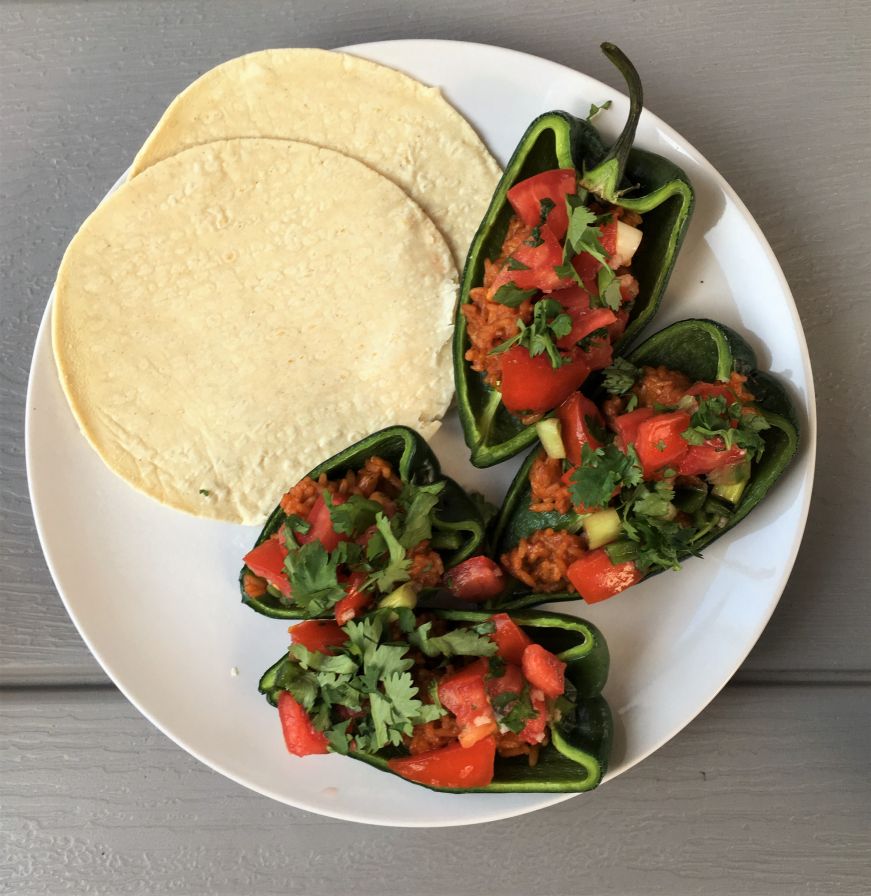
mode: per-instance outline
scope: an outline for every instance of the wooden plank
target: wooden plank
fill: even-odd
[[[0,796],[5,857],[0,867],[0,890],[24,896],[72,891],[85,896],[175,892],[190,894],[340,893],[498,893],[640,894],[853,894],[868,893],[871,802],[866,745],[871,737],[871,687],[762,687],[729,689],[681,735],[640,766],[598,791],[533,815],[469,829],[405,830],[374,828],[323,819],[262,798],[220,777],[170,743],[118,695],[107,691],[19,691],[7,696],[0,707],[4,744],[0,753]]]
[[[574,3],[525,4],[505,16],[502,0],[403,3],[401,11],[375,3],[229,2],[5,3],[0,8],[3,162],[0,172],[0,236],[3,242],[4,295],[0,315],[0,501],[0,627],[0,682],[104,681],[69,622],[45,570],[30,517],[21,438],[26,378],[34,336],[63,248],[78,225],[129,160],[166,103],[199,72],[228,57],[268,45],[338,45],[377,39],[427,36],[492,42],[544,55],[617,85],[617,78],[593,47],[599,37],[618,37],[642,68],[650,106],[694,142],[737,188],[765,231],[793,287],[816,365],[821,433],[817,486],[805,544],[781,604],[743,673],[756,678],[832,678],[867,681],[869,664],[864,639],[854,637],[867,620],[864,519],[871,474],[862,448],[871,435],[867,377],[871,359],[866,295],[869,278],[868,207],[862,188],[868,144],[867,85],[871,69],[871,6],[859,0],[829,2],[822,17],[816,4],[779,1],[687,4],[616,2],[585,8]]]

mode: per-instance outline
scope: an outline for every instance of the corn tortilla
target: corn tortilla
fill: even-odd
[[[434,221],[450,245],[457,267],[461,268],[475,232],[484,215],[501,170],[468,122],[443,98],[438,88],[427,86],[398,71],[349,54],[308,48],[264,50],[230,60],[203,74],[172,102],[134,160],[131,172],[133,178],[152,165],[188,147],[219,139],[239,137],[262,137],[298,140],[337,150],[358,159],[402,187]]]
[[[61,383],[81,430],[108,466],[136,488],[179,510],[241,524],[260,524],[284,490],[318,462],[365,435],[389,424],[409,424],[427,437],[435,431],[453,393],[450,348],[457,275],[448,246],[432,222],[401,189],[360,162],[331,150],[287,140],[233,139],[191,148],[156,164],[120,188],[90,215],[67,249],[59,271],[52,320],[53,345]]]

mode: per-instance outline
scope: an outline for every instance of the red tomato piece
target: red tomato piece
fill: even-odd
[[[602,432],[605,428],[604,419],[595,404],[579,392],[575,392],[558,407],[557,415],[560,422],[562,439],[568,461],[575,466],[580,465],[582,446],[587,443],[593,450],[601,447],[602,443],[594,434],[593,429],[597,428]]]
[[[607,327],[610,343],[614,343],[623,333],[627,326],[630,313],[628,309],[622,308],[616,313],[616,320]]]
[[[498,696],[504,693],[511,693],[520,695],[526,683],[521,671],[518,658],[517,664],[507,663],[503,675],[486,679],[486,686],[488,694],[491,698]]]
[[[254,574],[264,579],[284,595],[289,597],[291,593],[289,581],[284,571],[284,561],[288,552],[280,536],[276,535],[266,540],[246,554],[243,561]]]
[[[523,674],[531,686],[541,691],[546,697],[553,698],[560,696],[565,690],[565,680],[564,675],[566,664],[558,659],[555,655],[538,644],[532,643],[525,648],[522,658],[522,668]]]
[[[341,646],[349,639],[346,634],[333,620],[317,620],[313,619],[297,623],[289,629],[292,644],[300,644],[311,652],[316,652],[333,655],[333,647]]]
[[[603,223],[600,227],[600,235],[599,239],[604,253],[609,259],[616,254],[617,240],[617,234],[618,230],[616,217],[612,216],[609,221]]]
[[[617,564],[613,564],[603,547],[590,552],[570,565],[567,570],[567,577],[582,598],[589,603],[599,602],[617,594],[641,581],[643,576],[632,561]]]
[[[727,383],[720,382],[716,383],[702,382],[697,382],[688,389],[686,394],[691,396],[705,399],[706,398],[722,397],[726,400],[727,405],[733,403],[737,398]]]
[[[337,534],[333,526],[329,508],[322,493],[315,502],[307,518],[310,525],[309,531],[304,534],[298,533],[296,537],[300,544],[306,544],[318,540],[328,552],[335,550],[340,541],[348,541],[348,536]],[[339,494],[331,497],[332,505],[339,505],[345,503],[345,498]]]
[[[472,602],[485,600],[498,596],[504,590],[505,578],[502,570],[497,563],[482,554],[469,558],[449,570],[445,577],[445,584],[455,597]]]
[[[372,602],[373,598],[371,594],[360,590],[366,578],[365,574],[358,572],[349,574],[343,583],[347,595],[340,599],[334,607],[334,616],[339,626],[343,625],[360,615]]]
[[[556,407],[581,385],[587,379],[589,368],[586,359],[581,355],[558,368],[554,369],[548,356],[544,353],[533,358],[524,346],[514,346],[502,355],[502,402],[510,412],[528,411],[535,413],[544,413]]]
[[[611,365],[613,358],[613,349],[609,335],[605,337],[593,340],[587,350],[581,354],[585,359],[591,372],[602,369]]]
[[[656,414],[641,422],[637,430],[636,448],[645,479],[651,478],[653,474],[665,467],[677,464],[688,451],[689,445],[680,435],[690,426],[691,419],[690,415],[682,411]]]
[[[562,240],[567,232],[568,218],[565,196],[577,193],[577,172],[572,168],[546,171],[517,183],[507,192],[507,197],[518,216],[525,223],[533,227],[540,223],[542,214],[541,201],[548,198],[555,205],[547,215],[546,224],[558,239]]]
[[[574,282],[572,278],[561,278],[554,269],[562,264],[563,249],[558,239],[548,227],[541,227],[539,232],[540,242],[538,246],[531,246],[525,243],[512,253],[512,257],[525,266],[527,270],[512,270],[506,265],[494,284],[494,290],[503,276],[522,289],[537,289],[548,292],[571,286]]]
[[[548,719],[547,705],[544,697],[539,695],[538,691],[533,691],[530,696],[531,703],[536,715],[526,721],[523,730],[519,733],[519,738],[526,743],[534,745],[540,743],[544,740]]]
[[[505,613],[496,613],[491,618],[495,625],[495,630],[492,635],[492,639],[496,642],[498,654],[506,663],[520,664],[525,648],[533,642],[525,632]]]
[[[653,416],[654,412],[652,408],[642,407],[626,414],[620,415],[613,420],[613,424],[616,434],[616,443],[622,452],[626,452],[630,444],[637,444],[638,429],[641,423]]]
[[[573,258],[572,263],[586,290],[593,296],[599,296],[597,276],[602,264],[588,252],[581,252]],[[609,258],[615,254],[616,248],[617,222],[613,217],[609,222],[601,226],[599,239],[605,257]]]
[[[681,475],[704,475],[713,471],[740,463],[746,455],[746,451],[736,446],[726,449],[722,438],[707,439],[702,445],[691,445],[676,467],[677,473]]]
[[[428,786],[452,788],[475,788],[488,786],[493,780],[496,746],[495,737],[489,736],[467,748],[457,744],[421,753],[411,757],[388,760],[388,767],[397,774],[409,780]]]
[[[289,752],[297,756],[303,756],[317,754],[323,754],[328,752],[328,741],[325,735],[314,727],[308,715],[304,709],[288,691],[281,691],[277,700],[279,715],[286,745]]]
[[[460,728],[459,741],[465,748],[496,732],[498,728],[495,715],[487,694],[484,677],[490,669],[488,663],[483,658],[443,678],[438,685],[438,697],[443,706],[454,714]]]
[[[576,286],[555,291],[548,296],[559,303],[572,320],[572,332],[557,340],[557,347],[564,349],[572,348],[586,334],[580,335],[585,327],[583,320],[585,313],[590,310],[590,302],[588,293],[580,287]]]

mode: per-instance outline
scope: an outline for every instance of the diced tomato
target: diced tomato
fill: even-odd
[[[511,693],[520,695],[526,683],[521,671],[518,658],[517,664],[506,662],[504,673],[500,676],[487,678],[485,682],[488,694],[491,698],[496,697],[504,693]]]
[[[616,443],[622,452],[626,452],[630,444],[636,444],[639,426],[646,420],[653,416],[654,412],[652,408],[643,407],[628,413],[617,416],[612,422],[616,433]]]
[[[515,184],[507,193],[507,197],[515,211],[524,223],[533,226],[540,224],[542,215],[541,202],[546,199],[554,203],[546,218],[546,225],[560,241],[565,237],[568,223],[568,215],[565,196],[577,193],[577,172],[572,168],[546,171]]]
[[[522,670],[524,676],[533,688],[538,688],[546,697],[553,698],[560,696],[565,690],[565,682],[564,675],[566,664],[558,659],[555,655],[538,644],[532,643],[525,648],[522,658]]]
[[[468,666],[443,678],[438,685],[438,697],[443,706],[454,714],[460,729],[459,736],[460,743],[465,747],[469,747],[478,741],[496,732],[497,724],[494,712],[487,695],[484,678],[489,670],[486,660],[482,658]]]
[[[300,544],[306,544],[318,540],[328,552],[335,550],[340,541],[348,541],[348,536],[337,534],[333,526],[329,508],[322,493],[316,500],[308,516],[310,527],[308,532],[304,534],[298,532],[296,537]],[[345,498],[340,495],[331,496],[332,505],[339,505],[345,503]]]
[[[491,618],[496,627],[491,637],[497,644],[498,655],[507,663],[520,664],[525,648],[533,642],[526,633],[505,613],[496,613]]]
[[[445,576],[445,584],[454,596],[460,599],[473,602],[486,600],[500,595],[505,588],[505,578],[501,568],[491,559],[483,555],[478,555],[467,559],[449,570]]]
[[[365,573],[355,572],[349,575],[342,584],[347,594],[337,602],[334,608],[334,615],[338,625],[343,625],[360,615],[372,603],[373,595],[360,590],[366,578]]]
[[[539,233],[540,243],[534,247],[525,243],[512,253],[512,258],[524,265],[527,269],[511,270],[507,264],[494,283],[494,290],[503,275],[522,289],[538,289],[549,292],[570,286],[574,282],[572,278],[561,278],[554,269],[562,264],[563,250],[561,243],[549,228],[541,227]]]
[[[727,383],[721,382],[714,383],[706,382],[697,382],[688,389],[686,394],[695,397],[705,399],[710,398],[721,397],[725,399],[728,405],[732,403],[737,399]]]
[[[678,475],[704,475],[713,471],[740,463],[746,455],[746,451],[736,446],[726,449],[722,438],[718,437],[706,440],[702,445],[690,445],[686,453],[679,462],[676,468]]]
[[[595,603],[609,598],[638,583],[644,577],[631,560],[618,564],[613,564],[604,548],[600,548],[588,553],[568,567],[566,575],[581,597],[588,603]]]
[[[300,644],[311,652],[316,652],[333,655],[333,647],[342,646],[348,639],[347,635],[333,620],[317,620],[313,619],[297,623],[289,629],[292,644]]]
[[[599,270],[602,266],[600,262],[587,252],[581,252],[572,259],[572,264],[579,276],[585,288],[591,296],[599,296],[597,276]]]
[[[536,715],[526,721],[523,729],[519,735],[520,740],[532,745],[541,743],[544,739],[548,718],[547,706],[546,701],[537,690],[533,690],[530,696],[531,703]]]
[[[307,713],[292,695],[286,691],[281,691],[278,696],[277,702],[279,715],[286,745],[289,752],[297,756],[303,756],[315,754],[323,754],[328,752],[328,741],[325,735],[314,727]]]
[[[548,296],[559,303],[572,320],[572,329],[570,333],[557,339],[557,347],[565,349],[573,347],[579,340],[583,338],[585,326],[583,322],[584,315],[590,310],[590,301],[588,293],[580,287],[575,286],[555,291]]]
[[[264,579],[284,595],[289,597],[291,593],[289,581],[284,571],[284,562],[288,552],[279,534],[266,540],[246,554],[243,561],[254,574]]]
[[[691,416],[681,410],[662,414],[657,414],[641,422],[638,428],[636,440],[636,450],[642,466],[644,476],[647,480],[664,467],[676,465],[687,452],[689,447],[688,443],[680,435],[690,426]]]
[[[546,353],[532,357],[524,346],[514,346],[502,355],[502,402],[510,412],[528,411],[534,413],[543,413],[556,407],[581,385],[587,377],[590,370],[583,354],[554,370]]]
[[[610,342],[613,343],[623,334],[627,326],[630,313],[625,307],[619,310],[616,314],[616,320],[611,324],[607,328]]]
[[[489,736],[467,748],[456,744],[404,758],[388,760],[388,767],[397,774],[409,780],[428,786],[451,788],[475,788],[488,786],[493,780],[496,746],[495,737]]]
[[[586,360],[591,372],[602,369],[611,365],[613,358],[613,349],[609,337],[605,336],[603,338],[592,340],[590,345],[582,355]]]
[[[587,444],[593,449],[600,448],[602,444],[592,431],[597,428],[602,432],[605,427],[604,419],[595,404],[579,392],[575,392],[558,407],[557,415],[560,422],[562,439],[568,461],[577,467],[581,462],[582,445]]]
[[[618,230],[617,223],[617,218],[611,215],[611,218],[600,226],[600,235],[599,239],[605,255],[610,259],[616,253],[617,243],[617,234]]]

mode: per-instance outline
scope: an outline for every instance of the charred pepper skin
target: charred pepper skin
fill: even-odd
[[[533,611],[512,613],[511,617],[532,639],[556,654],[566,665],[566,680],[574,691],[576,710],[550,725],[550,744],[540,752],[537,764],[531,768],[524,756],[507,759],[497,756],[493,782],[486,787],[465,789],[435,788],[430,789],[456,793],[483,793],[544,792],[565,793],[589,791],[599,785],[607,770],[613,736],[612,713],[601,693],[607,679],[610,659],[607,645],[600,631],[590,623],[572,616],[553,612]],[[289,661],[285,656],[267,670],[260,680],[259,689],[273,706],[277,705],[281,667]],[[487,621],[491,614],[478,611],[438,610],[431,613],[449,622],[476,625]],[[392,774],[386,762],[392,755],[352,753],[347,755]]]
[[[654,316],[658,308],[688,226],[694,204],[694,193],[686,174],[666,158],[631,147],[642,105],[641,85],[636,70],[617,47],[603,43],[602,49],[626,78],[630,95],[630,116],[619,139],[608,151],[595,128],[587,121],[561,111],[546,112],[530,124],[508,164],[470,248],[464,270],[455,322],[453,352],[458,411],[473,465],[486,468],[516,455],[536,439],[535,426],[526,426],[501,404],[501,392],[486,384],[483,375],[472,371],[464,355],[470,344],[462,305],[470,303],[470,291],[483,282],[484,260],[498,257],[513,211],[507,199],[507,191],[517,183],[539,173],[556,168],[576,168],[581,186],[609,203],[644,214],[644,238],[633,260],[632,271],[641,287],[625,331],[614,349],[629,345]]]
[[[484,539],[485,524],[477,505],[454,480],[442,474],[438,459],[422,437],[412,429],[402,426],[393,426],[369,435],[315,467],[307,475],[316,480],[322,473],[331,478],[341,478],[347,471],[360,469],[369,457],[378,456],[388,461],[403,482],[425,485],[441,481],[446,483],[435,512],[434,535],[439,535],[444,542],[452,542],[451,547],[434,547],[442,557],[447,570],[480,550]],[[252,571],[244,565],[239,575],[242,602],[263,615],[283,619],[301,619],[310,618],[301,610],[269,593],[257,598],[251,598],[245,592],[243,580]],[[288,517],[278,505],[268,518],[253,547],[269,539]],[[323,618],[331,618],[330,614],[324,614]]]
[[[762,433],[766,446],[763,455],[753,466],[749,483],[725,528],[712,533],[698,542],[697,549],[703,549],[737,524],[760,502],[783,473],[798,450],[800,429],[794,408],[784,388],[774,376],[756,369],[756,355],[752,348],[739,334],[722,324],[708,319],[688,319],[674,324],[647,339],[625,357],[636,366],[663,366],[683,372],[694,381],[727,381],[733,371],[747,377],[747,388],[755,397],[755,406],[759,408],[771,427]],[[493,527],[492,543],[494,556],[499,557],[533,532],[545,528],[567,528],[577,520],[575,514],[537,513],[530,510],[529,470],[541,449],[536,449],[527,457],[509,488]],[[494,609],[505,610],[580,599],[576,593],[538,594],[523,590],[522,586],[493,604]],[[607,394],[600,390],[596,397],[603,399]]]

